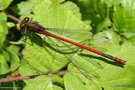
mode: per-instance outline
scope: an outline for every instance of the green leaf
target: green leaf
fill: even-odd
[[[66,65],[68,61],[67,60],[63,55],[63,54],[58,53],[58,51],[53,47],[51,43],[43,42],[42,45],[43,45],[42,47],[38,45],[33,43],[33,45],[27,44],[26,48],[23,53],[24,57],[25,60],[29,62],[30,66],[31,65],[38,70],[45,73],[46,72],[51,71],[55,71],[55,72]]]
[[[111,25],[111,21],[110,18],[109,18],[112,12],[110,6],[111,8],[111,4],[112,6],[114,2],[111,0],[78,0],[78,1],[76,0],[77,5],[80,7],[80,11],[82,14],[82,19],[87,21],[91,21],[92,26],[93,28],[93,32],[96,33],[100,31],[105,28],[107,28]]]
[[[135,30],[130,30],[125,32],[122,34],[126,36],[126,38],[130,38],[134,36],[135,34]]]
[[[12,61],[11,60],[11,64],[10,68],[11,66],[10,71],[12,72],[16,70],[20,65],[20,60],[18,56],[13,52],[10,52],[10,58]]]
[[[20,52],[20,47],[13,45],[9,45],[11,46],[7,47],[8,50],[15,53],[16,55],[20,53],[19,50]]]
[[[102,32],[101,32],[97,34],[94,35],[90,43],[93,45],[98,46],[99,46],[102,47],[100,46],[104,47],[104,43],[112,43],[119,44],[121,39],[119,35],[112,31],[104,31]]]
[[[0,75],[5,74],[10,72],[9,69],[8,63],[7,62],[10,58],[9,59],[9,54],[3,50],[0,54]],[[6,57],[5,58],[5,56],[6,56]]]
[[[128,41],[132,43],[134,46],[135,44],[135,36],[133,36],[129,38]]]
[[[101,0],[101,3],[104,3],[108,5],[109,6],[111,6],[118,3],[120,1],[118,0]]]
[[[10,60],[10,69],[8,69],[12,72],[16,70],[20,65],[20,60],[18,56],[17,55],[20,48],[16,46],[13,46],[13,45],[9,47],[8,46],[7,51],[10,57],[9,62]],[[14,51],[14,52],[13,53],[13,51]],[[5,57],[6,57],[6,56],[5,55]]]
[[[86,83],[85,83],[79,79],[71,73],[68,73],[64,75],[64,80],[65,84],[64,82],[66,90],[95,90],[97,89],[92,89],[91,87],[92,83],[91,85],[86,85]]]
[[[55,85],[53,85],[53,89],[56,90],[64,90],[62,88]]]
[[[23,2],[22,2],[18,4],[15,6],[11,7],[12,10],[16,13],[20,15],[27,15],[31,14],[32,10],[36,5],[42,1],[43,0],[31,0]]]
[[[111,65],[114,64],[110,62],[103,60],[105,61],[100,61],[103,63],[101,63],[104,67],[102,71],[101,70],[99,71],[95,71],[100,75],[100,79],[98,83],[96,84],[100,87],[104,87],[104,89],[108,89],[111,90],[109,89],[119,88],[119,90],[128,89],[135,88],[133,87],[115,87],[118,85],[133,85],[135,84],[134,80],[135,76],[134,77],[135,70],[132,68],[134,68],[135,60],[134,62],[134,57],[131,57],[135,55],[135,53],[133,51],[135,50],[134,46],[130,45],[132,44],[126,43],[124,44],[120,47],[120,46],[113,44],[109,44],[105,45],[104,44],[105,48],[109,48],[109,51],[107,53],[115,56],[122,59],[128,61],[125,63],[127,64],[122,67],[115,65]],[[134,81],[132,82],[129,81]],[[105,62],[107,63],[104,63]]]
[[[106,18],[100,23],[99,24],[97,27],[97,30],[102,30],[102,29],[107,27],[110,26],[111,26],[111,22],[109,18]]]
[[[93,59],[97,59],[101,61],[97,61],[103,66],[103,69],[95,69],[95,71],[93,71],[98,74],[100,78],[96,79],[97,78],[91,78],[92,80],[90,83],[81,73],[77,72],[77,69],[69,68],[69,74],[68,72],[65,76],[64,74],[64,79],[65,85],[67,89],[75,89],[80,88],[86,90],[90,88],[93,90],[99,90],[101,87],[105,89],[110,90],[117,88],[119,88],[119,90],[128,89],[132,89],[135,87],[116,87],[119,85],[131,85],[131,86],[135,84],[135,79],[134,73],[135,75],[134,64],[135,64],[134,57],[131,57],[135,55],[134,50],[135,52],[135,47],[128,43],[126,43],[121,46],[115,44],[105,43],[104,44],[104,48],[108,49],[108,52],[104,52],[109,54],[125,60],[127,61],[125,66],[124,64],[123,68],[120,64],[120,66],[113,61],[105,58],[101,57],[98,55],[88,52],[86,53],[93,56]],[[90,69],[92,68],[93,70],[93,67],[91,65],[90,67],[86,66],[86,68]],[[87,72],[92,74],[93,72]],[[79,86],[79,87],[76,86],[80,85]],[[75,84],[74,82],[75,80]],[[91,58],[92,60],[92,57]]]
[[[11,44],[12,49],[10,47],[6,48],[6,51],[5,49],[1,49],[0,56],[1,60],[0,58],[0,68],[1,66],[0,70],[0,74],[5,74],[10,72],[14,72],[20,65],[20,61],[19,57],[18,57],[16,52],[15,51],[16,51],[18,50],[17,49],[17,48],[15,47],[17,46],[12,46]],[[15,52],[12,51],[13,49],[16,49],[16,50],[13,51]]]
[[[52,75],[51,78],[52,82],[59,85],[60,86],[64,86],[64,82],[63,78],[56,75]]]
[[[80,10],[75,3],[68,1],[62,4],[62,5],[65,9],[72,10],[70,11],[74,13],[74,15],[75,15],[79,18],[81,19],[81,15]]]
[[[53,90],[53,85],[50,78],[46,76],[40,76],[35,78],[31,80],[30,80],[25,84],[27,84],[25,88],[23,89],[26,90]]]
[[[134,5],[135,5],[135,1],[133,0],[121,0],[121,3],[117,4],[114,10],[115,10],[114,14],[113,15],[114,26],[114,30],[121,33],[128,31],[132,31],[131,32],[135,30],[134,21],[135,23],[135,13],[134,15],[135,10]]]
[[[13,0],[0,0],[0,10],[3,10],[7,8]]]
[[[21,68],[20,66],[19,71],[20,75],[24,76],[28,76],[37,75],[40,74],[36,72],[38,71],[36,70],[32,67],[23,59],[21,59]]]
[[[16,25],[12,22],[8,22],[7,24],[9,28],[14,27]]]
[[[4,42],[6,38],[6,36],[8,32],[8,28],[6,22],[7,18],[5,14],[4,13],[0,13],[0,18],[1,16],[0,21],[0,50],[1,48],[2,47]]]

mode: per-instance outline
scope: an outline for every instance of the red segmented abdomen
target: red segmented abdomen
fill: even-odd
[[[126,61],[123,60],[112,56],[104,53],[104,55],[103,56],[113,60],[122,64],[125,64]]]

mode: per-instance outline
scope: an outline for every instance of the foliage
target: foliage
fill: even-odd
[[[11,87],[20,87],[26,90],[64,90],[62,89],[71,90],[98,90],[102,89],[109,90],[127,90],[125,89],[134,90],[135,88],[135,72],[134,67],[135,62],[134,58],[135,54],[135,12],[135,0],[17,0],[1,0],[0,3],[0,78],[4,78],[12,72],[19,71],[20,76],[30,76],[39,75],[32,79],[20,81],[17,83],[5,83],[0,85],[0,88],[8,86]],[[19,23],[14,22],[18,16],[20,20],[26,17],[31,17],[33,21],[37,21],[43,26],[49,28],[70,29],[77,30],[74,32],[82,33],[81,35],[75,34],[71,32],[70,34],[76,37],[72,38],[65,36],[67,38],[80,43],[84,43],[90,47],[94,48],[127,61],[125,66],[120,65],[108,59],[104,58],[100,56],[84,50],[82,56],[83,57],[78,56],[73,61],[79,66],[88,70],[88,76],[91,78],[87,78],[73,65],[68,60],[65,56],[70,58],[76,55],[77,52],[72,52],[66,47],[57,40],[50,38],[52,40],[60,46],[61,53],[51,42],[50,43],[48,38],[43,35],[39,35],[32,37],[28,37],[25,44],[23,38],[21,34],[18,30]],[[94,65],[88,62],[98,62],[104,68],[98,68],[97,64]],[[74,45],[70,45],[71,48],[78,50]],[[59,74],[63,71],[68,71],[62,75]],[[85,61],[82,57],[87,58],[86,59],[90,61]],[[59,32],[58,35],[62,36]],[[82,41],[87,39],[87,41]],[[48,74],[51,73],[52,75]],[[63,36],[64,37],[64,32]]]

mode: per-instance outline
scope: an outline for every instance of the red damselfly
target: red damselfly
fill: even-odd
[[[123,60],[110,55],[104,53],[99,51],[83,45],[69,40],[65,38],[55,35],[47,31],[52,30],[58,31],[60,29],[50,28],[46,28],[41,25],[38,24],[38,22],[32,21],[31,20],[29,17],[25,17],[21,22],[20,25],[20,29],[23,30],[24,33],[30,32],[34,32],[45,35],[51,37],[55,38],[62,41],[69,43],[78,47],[82,49],[84,49],[92,52],[107,58],[115,61],[121,64],[125,64],[126,61]],[[69,61],[75,66],[76,66],[70,59]],[[78,69],[82,74],[85,72]]]
[[[110,59],[120,63],[123,64],[125,64],[126,61],[123,60],[110,55],[104,53],[97,50],[93,49],[89,47],[87,47],[83,45],[69,40],[58,36],[51,33],[46,30],[49,30],[49,28],[46,28],[40,25],[36,22],[31,22],[29,17],[25,17],[22,21],[20,25],[20,27],[21,29],[26,28],[30,31],[36,32],[42,34],[46,35],[47,36],[53,37],[66,42],[74,45],[83,49],[85,49],[92,52],[102,56]]]

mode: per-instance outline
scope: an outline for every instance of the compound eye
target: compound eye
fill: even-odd
[[[20,28],[24,28],[25,24],[20,24]]]
[[[29,17],[25,17],[24,19],[27,23],[30,19]]]

